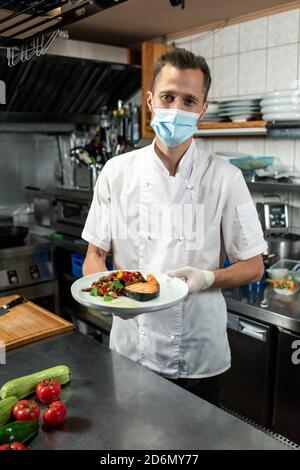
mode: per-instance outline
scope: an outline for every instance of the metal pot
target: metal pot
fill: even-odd
[[[288,233],[284,234],[278,234],[269,235],[266,239],[268,246],[268,253],[274,252],[278,253],[280,259],[293,259],[297,260],[300,259],[300,235],[292,233]]]

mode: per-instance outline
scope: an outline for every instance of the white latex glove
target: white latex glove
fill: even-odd
[[[200,270],[200,269],[188,266],[181,268],[176,270],[168,271],[166,274],[171,277],[183,278],[186,282],[188,286],[190,292],[202,291],[207,289],[212,286],[215,280],[215,274],[211,271]]]

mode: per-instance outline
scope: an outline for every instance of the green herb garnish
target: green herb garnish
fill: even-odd
[[[124,286],[118,279],[116,282],[115,280],[113,284],[114,288],[119,289],[125,288],[124,287]]]
[[[98,292],[97,288],[92,288],[90,292],[90,295],[93,296],[98,296],[99,295]]]
[[[112,301],[113,299],[113,297],[109,295],[104,295],[103,298],[104,301]]]

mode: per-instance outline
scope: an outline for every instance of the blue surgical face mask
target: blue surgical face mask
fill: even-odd
[[[173,147],[177,146],[192,136],[197,130],[197,122],[200,116],[200,114],[179,109],[173,108],[169,109],[159,108],[154,108],[155,115],[151,122],[151,126],[154,130],[157,137],[168,147]]]

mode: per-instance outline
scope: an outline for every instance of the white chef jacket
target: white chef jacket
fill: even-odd
[[[189,265],[205,270],[214,270],[222,267],[226,254],[231,262],[248,259],[264,252],[267,247],[253,201],[240,170],[228,162],[205,153],[202,141],[196,144],[194,140],[180,161],[175,177],[171,176],[155,152],[154,144],[110,159],[101,171],[95,186],[93,199],[82,235],[83,239],[107,251],[112,247],[114,269],[131,269],[150,272],[163,272]],[[114,315],[110,338],[110,348],[168,378],[203,378],[220,374],[230,368],[230,352],[226,330],[227,318],[226,304],[220,289],[211,288],[208,290],[189,294],[186,299],[175,306],[166,310],[142,314],[126,321]],[[169,207],[171,212],[174,207],[200,207],[200,222],[196,220],[196,211],[188,211],[183,224],[174,218],[165,225],[166,213],[157,225],[163,230],[157,238],[157,228],[149,223],[150,208],[150,207]],[[130,228],[127,233],[123,233],[126,227]]]

